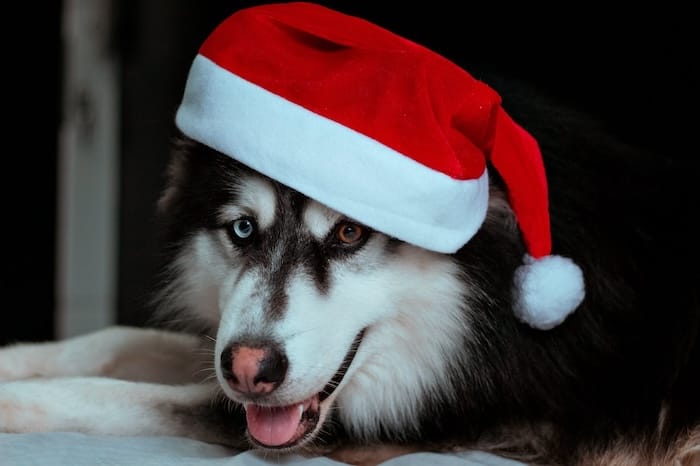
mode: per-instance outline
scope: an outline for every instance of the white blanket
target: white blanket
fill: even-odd
[[[0,434],[0,466],[276,466],[340,466],[344,464],[327,458],[307,458],[299,456],[288,456],[278,460],[255,452],[238,452],[216,445],[208,444],[184,438],[170,437],[121,437],[91,436],[75,433],[34,433],[30,434]],[[521,463],[482,452],[473,451],[456,454],[413,453],[385,461],[382,466],[525,466]]]

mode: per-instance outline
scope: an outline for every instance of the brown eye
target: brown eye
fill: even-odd
[[[365,235],[365,229],[360,225],[354,223],[348,222],[341,222],[336,229],[336,235],[337,239],[346,244],[351,245],[356,243],[363,239]]]

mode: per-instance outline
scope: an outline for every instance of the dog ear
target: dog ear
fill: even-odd
[[[486,216],[485,223],[493,224],[509,232],[514,235],[520,235],[516,217],[508,201],[507,194],[503,188],[494,180],[490,179],[489,195],[488,208]]]
[[[186,177],[187,169],[189,162],[189,155],[195,143],[190,139],[179,133],[172,142],[170,159],[165,172],[165,183],[164,188],[157,202],[157,213],[160,215],[167,213],[171,208],[179,196]]]

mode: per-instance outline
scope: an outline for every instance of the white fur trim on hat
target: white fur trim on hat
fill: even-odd
[[[459,180],[427,167],[371,138],[289,101],[231,73],[202,55],[197,55],[191,68],[182,103],[176,114],[176,124],[184,134],[235,159],[256,170],[364,224],[402,240],[436,252],[454,253],[476,233],[485,218],[488,201],[488,175],[486,170],[476,179]]]

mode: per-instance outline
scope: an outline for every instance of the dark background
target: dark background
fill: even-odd
[[[487,6],[457,2],[387,2],[350,0],[320,2],[375,22],[424,45],[467,67],[485,64],[539,86],[542,90],[598,117],[625,141],[645,145],[666,157],[688,160],[690,170],[697,170],[697,52],[693,45],[697,27],[690,12],[657,5],[617,13],[574,4],[540,11],[496,2]],[[8,7],[5,18],[16,27],[4,29],[3,65],[4,149],[2,157],[3,245],[2,308],[0,312],[0,342],[53,338],[56,172],[57,129],[60,121],[61,60],[60,1],[48,1],[38,6],[29,2]],[[173,132],[172,120],[185,82],[186,73],[200,43],[218,22],[238,8],[263,3],[251,1],[115,0],[114,16],[115,28],[114,46],[122,62],[121,168],[119,226],[118,321],[125,324],[144,325],[148,314],[147,298],[157,264],[155,253],[157,242],[152,219]],[[697,196],[695,186],[688,186],[688,195]]]

